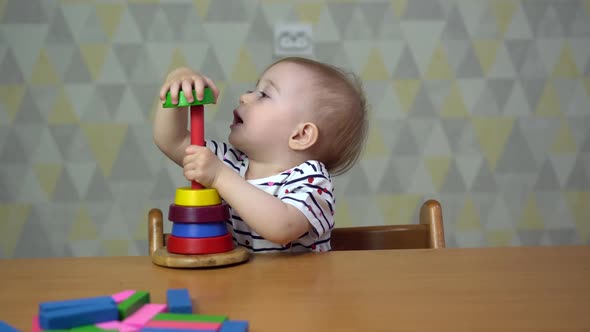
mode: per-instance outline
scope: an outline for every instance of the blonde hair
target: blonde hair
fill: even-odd
[[[318,78],[312,83],[316,93],[313,101],[316,111],[313,116],[316,117],[319,130],[318,145],[316,149],[319,161],[323,162],[330,173],[335,176],[343,174],[352,168],[359,158],[364,147],[368,130],[367,104],[360,79],[352,73],[331,65],[305,58],[295,57],[289,57],[278,60],[270,66],[283,62],[298,64],[310,70]]]

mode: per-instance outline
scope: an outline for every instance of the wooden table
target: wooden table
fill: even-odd
[[[188,287],[196,301],[197,312],[208,314],[227,314],[233,319],[249,319],[252,332],[311,331],[590,331],[590,247],[571,247],[502,248],[337,252],[286,256],[255,256],[247,263],[233,267],[204,270],[176,270],[153,265],[148,257],[36,259],[0,260],[0,318],[28,332],[39,303],[44,301],[110,294],[126,289],[147,290],[151,292],[152,302],[164,303],[167,288]]]

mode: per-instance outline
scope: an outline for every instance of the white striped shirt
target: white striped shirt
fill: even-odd
[[[330,250],[330,236],[331,230],[334,226],[335,200],[332,180],[324,165],[320,162],[310,160],[290,169],[283,171],[282,173],[259,179],[246,180],[251,184],[262,190],[299,209],[307,218],[312,228],[296,240],[286,245],[277,244],[266,240],[249,227],[240,217],[230,205],[230,218],[227,223],[232,233],[233,240],[236,244],[247,248],[253,252],[297,252],[314,251],[318,252]],[[206,140],[206,146],[212,151],[229,167],[245,178],[249,163],[248,157],[242,152],[228,144],[212,140]]]

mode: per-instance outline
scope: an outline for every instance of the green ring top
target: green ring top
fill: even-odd
[[[178,104],[173,104],[171,98],[171,94],[169,90],[166,95],[166,99],[162,106],[165,108],[172,108],[197,105],[214,104],[215,100],[213,92],[210,88],[207,87],[204,89],[203,100],[197,100],[196,93],[193,89],[192,93],[194,100],[191,104],[188,102],[183,91],[179,91]]]

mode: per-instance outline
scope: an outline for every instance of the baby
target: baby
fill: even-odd
[[[335,67],[309,59],[292,57],[279,60],[265,70],[253,90],[240,95],[239,104],[234,111],[228,143],[206,140],[205,147],[190,145],[190,134],[187,129],[187,115],[185,111],[159,107],[155,115],[154,140],[161,151],[184,169],[184,175],[187,179],[215,189],[230,207],[231,218],[227,221],[235,243],[253,252],[310,251],[330,251],[330,234],[334,224],[335,202],[332,176],[343,174],[355,164],[365,143],[368,128],[366,101],[358,80]],[[189,102],[193,102],[192,89],[196,90],[197,99],[202,100],[204,87],[212,88],[216,100],[220,92],[211,79],[188,68],[180,68],[170,72],[160,91],[160,99],[165,100],[166,93],[170,91],[174,105],[178,102],[178,95],[181,90]]]

